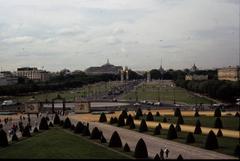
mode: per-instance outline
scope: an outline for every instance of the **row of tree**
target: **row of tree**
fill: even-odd
[[[225,101],[234,102],[235,104],[236,98],[240,96],[240,81],[236,82],[229,81],[213,80],[198,81],[182,80],[177,80],[176,83],[176,85],[191,91],[205,95],[206,95],[213,98],[220,99]]]

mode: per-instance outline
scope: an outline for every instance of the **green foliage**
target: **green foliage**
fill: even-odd
[[[30,131],[30,127],[27,125],[24,129],[22,135],[24,137],[31,137]]]
[[[214,117],[221,117],[221,112],[220,108],[216,108],[214,113]]]
[[[223,128],[222,122],[220,118],[218,117],[215,119],[214,128]]]
[[[82,134],[82,136],[90,136],[90,134],[91,136],[90,131],[88,126],[84,126]]]
[[[177,157],[177,160],[183,160],[183,158],[181,154]]]
[[[154,135],[160,135],[161,131],[159,130],[161,130],[159,125],[157,125],[154,130]]]
[[[163,120],[163,122],[166,123],[167,121],[167,119],[164,115]]]
[[[130,152],[130,148],[128,144],[126,143],[124,146],[123,151],[126,152]]]
[[[157,110],[156,115],[157,118],[158,116],[159,118],[160,114]]]
[[[132,121],[133,123],[133,119],[131,115],[131,114],[129,114],[126,120],[126,125],[131,125]]]
[[[49,124],[49,127],[54,127],[51,121]]]
[[[200,117],[198,110],[196,110],[194,116],[195,117]]]
[[[177,134],[176,129],[175,129],[173,124],[172,123],[169,127],[168,134],[167,135],[167,139],[172,140],[177,138]]]
[[[240,117],[240,114],[237,112],[236,111],[235,117]]]
[[[141,108],[138,108],[137,113],[136,111],[135,119],[139,119],[142,115],[143,116]]]
[[[149,158],[148,157],[148,151],[145,143],[143,139],[141,138],[138,142],[135,149],[134,156],[138,159],[142,158],[143,159]]]
[[[217,138],[213,131],[212,130],[208,133],[205,143],[205,148],[211,150],[219,148],[218,147],[218,143]]]
[[[0,147],[4,147],[8,146],[8,141],[6,132],[2,129],[0,129]]]
[[[158,154],[156,154],[154,158],[154,160],[161,160]]]
[[[37,127],[35,127],[33,131],[34,133],[38,133],[39,131]]]
[[[12,141],[18,141],[19,140],[16,134],[17,133],[13,134],[12,139]]]
[[[122,142],[119,135],[115,130],[111,137],[109,144],[109,147],[122,147]]]
[[[181,132],[181,128],[179,123],[177,123],[175,128],[177,132]]]
[[[139,131],[140,132],[144,132],[148,131],[148,128],[145,120],[143,119],[142,119],[140,124]]]
[[[71,122],[69,118],[67,117],[64,122],[63,127],[63,128],[67,128],[66,129],[71,127]]]
[[[220,128],[217,133],[217,137],[222,137],[223,135],[222,131],[221,130]]]
[[[237,145],[236,146],[236,147],[234,151],[234,155],[237,155],[235,156],[240,157],[240,144],[239,144]]]
[[[121,113],[125,119],[128,117],[127,111],[126,110],[122,110],[122,113]]]
[[[177,124],[184,124],[184,121],[182,115],[178,116]]]
[[[136,127],[134,121],[130,124],[129,128],[131,129],[135,129]]]
[[[47,121],[45,117],[42,117],[41,122],[40,120],[39,130],[48,130],[49,128]]]
[[[154,121],[154,120],[153,116],[151,112],[149,112],[146,118],[147,121]]]
[[[105,113],[101,113],[99,120],[99,122],[107,122],[107,119]]]
[[[107,143],[107,141],[103,134],[101,136],[101,143]]]
[[[194,136],[192,132],[189,132],[186,139],[186,143],[194,143],[195,141],[195,140]]]

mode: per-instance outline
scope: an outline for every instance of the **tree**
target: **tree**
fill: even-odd
[[[157,118],[158,116],[159,118],[160,114],[157,110],[156,115]]]
[[[59,114],[55,114],[54,121],[53,123],[56,125],[59,125],[60,123],[60,119],[58,115]]]
[[[49,124],[49,127],[54,127],[51,121]]]
[[[142,120],[139,128],[139,132],[144,132],[148,131],[148,128],[145,120],[143,118]]]
[[[114,120],[113,117],[111,117],[109,122],[110,124],[114,124]]]
[[[154,135],[160,135],[161,132],[159,131],[161,130],[159,125],[157,125],[154,130]]]
[[[176,108],[174,114],[175,117],[177,117],[181,116],[181,112],[179,108]]]
[[[130,152],[130,148],[128,144],[127,143],[125,144],[123,150],[124,148],[124,152]]]
[[[218,147],[218,143],[217,138],[213,131],[212,130],[208,133],[205,144],[205,148],[211,150],[219,148]]]
[[[104,112],[102,112],[99,119],[99,122],[107,122],[107,120],[106,116]]]
[[[184,121],[182,115],[178,116],[177,124],[184,124]]]
[[[237,112],[236,111],[235,117],[240,117],[240,114]]]
[[[222,137],[223,135],[222,131],[221,130],[220,128],[217,133],[217,137]]]
[[[183,160],[183,158],[181,154],[177,157],[177,160]]]
[[[122,113],[120,114],[122,114],[124,118],[128,118],[128,115],[126,110],[122,110]]]
[[[223,128],[222,122],[220,118],[218,116],[215,120],[214,128]]]
[[[98,128],[96,127],[94,127],[92,131],[90,139],[101,139],[101,134]]]
[[[30,131],[30,127],[28,125],[26,126],[25,127],[22,134],[23,137],[31,137]]]
[[[83,132],[84,126],[82,123],[83,122],[78,122],[75,128],[74,133],[75,133],[79,134]]]
[[[59,125],[62,126],[63,126],[64,122],[65,121],[61,120]]]
[[[130,124],[130,129],[135,129],[136,127],[134,121]]]
[[[216,108],[214,113],[214,117],[221,117],[221,111],[219,107],[217,108]]]
[[[69,118],[67,117],[64,122],[63,127],[64,128],[70,128],[71,126],[71,122]]]
[[[153,116],[151,112],[149,112],[146,118],[147,121],[154,121],[154,120]]]
[[[101,136],[101,143],[107,143],[107,141],[103,134]]]
[[[118,127],[125,126],[125,120],[122,114],[121,113],[118,119]]]
[[[45,117],[42,117],[41,122],[40,120],[39,130],[48,130],[49,128],[47,121]]]
[[[39,131],[37,127],[35,127],[33,131],[34,133],[38,133]]]
[[[137,158],[148,158],[148,151],[145,143],[143,139],[141,138],[138,142],[135,149],[134,156]]]
[[[122,142],[119,135],[115,130],[111,137],[109,144],[109,147],[122,147]]]
[[[179,123],[177,123],[175,128],[177,132],[181,132],[181,128]]]
[[[8,140],[6,132],[2,129],[0,129],[0,147],[4,147],[8,146]]]
[[[189,132],[186,139],[186,143],[194,143],[195,141],[195,140],[194,136],[192,132]]]
[[[177,138],[177,134],[176,129],[175,129],[173,124],[172,123],[169,127],[168,134],[167,135],[167,139],[172,140]]]
[[[74,124],[71,124],[70,130],[75,131],[75,127],[76,128]]]

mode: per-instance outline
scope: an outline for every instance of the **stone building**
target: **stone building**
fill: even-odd
[[[195,74],[191,75],[187,75],[185,76],[185,80],[196,80],[200,81],[204,80],[208,80],[208,75],[200,75]]]
[[[120,73],[123,68],[122,66],[115,66],[109,63],[109,60],[107,60],[107,63],[99,67],[90,67],[85,70],[85,73],[88,75],[94,75],[109,74],[114,74],[116,75]]]
[[[230,66],[228,67],[218,69],[218,80],[224,80],[235,81],[239,81],[240,79],[240,68],[239,66],[235,67]]]
[[[38,69],[34,67],[35,68],[28,67],[24,67],[22,68],[18,68],[17,71],[17,76],[20,77],[25,77],[32,80],[37,81],[47,81],[49,78],[50,73],[46,71],[42,70],[38,70]]]

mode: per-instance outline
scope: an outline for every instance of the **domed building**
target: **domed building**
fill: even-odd
[[[90,67],[85,70],[85,73],[88,75],[95,75],[108,74],[112,74],[116,75],[120,73],[121,70],[123,70],[123,67],[121,66],[116,66],[109,63],[109,59],[107,59],[107,63],[102,65],[103,66],[97,67]]]

